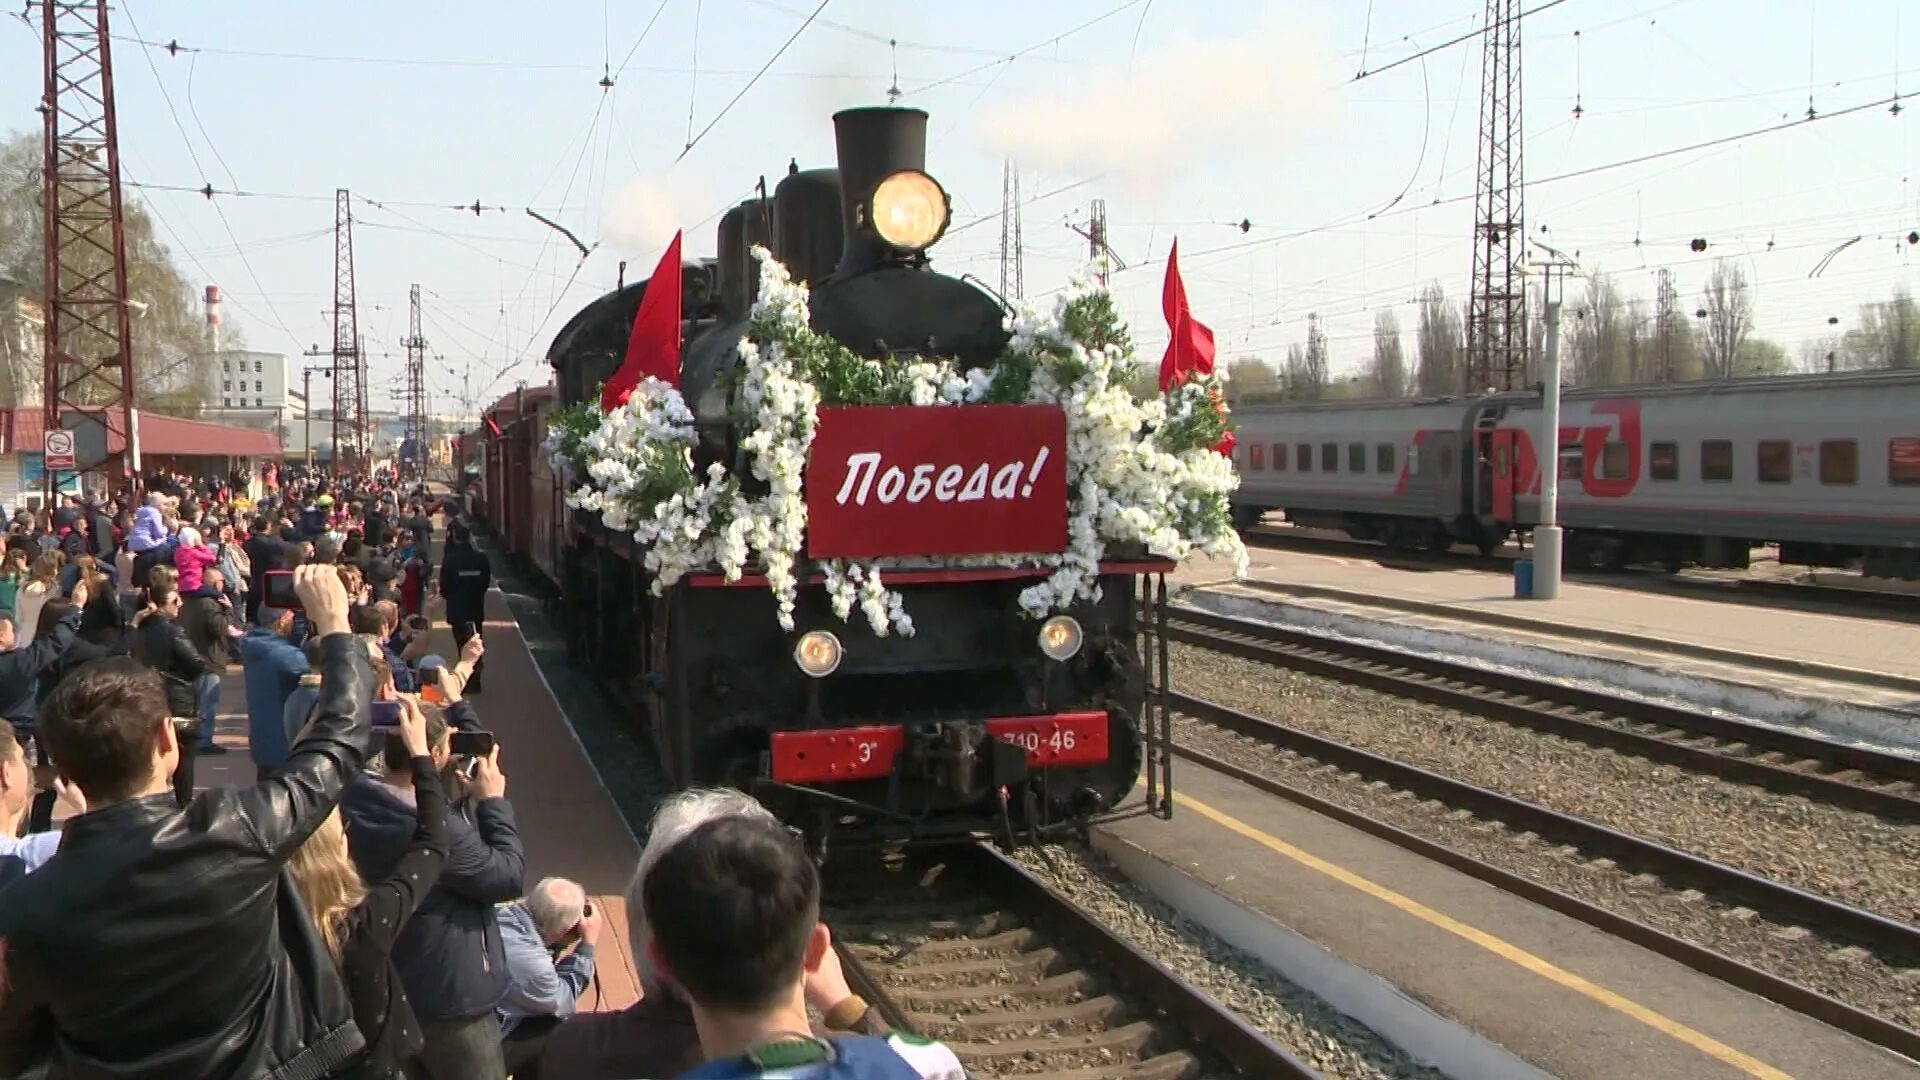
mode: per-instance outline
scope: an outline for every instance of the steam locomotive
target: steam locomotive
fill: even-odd
[[[484,501],[508,547],[545,571],[562,592],[561,611],[573,654],[640,704],[665,774],[677,786],[727,784],[750,791],[820,843],[829,835],[895,841],[991,834],[1010,841],[1116,815],[1166,809],[1165,723],[1149,710],[1149,687],[1158,677],[1139,627],[1165,600],[1164,562],[1145,558],[1103,564],[1099,597],[1039,623],[1021,614],[1018,593],[1050,572],[1043,567],[942,568],[931,559],[886,574],[915,616],[916,635],[883,637],[832,614],[820,574],[803,575],[793,631],[781,630],[764,575],[689,574],[655,597],[643,550],[584,511],[565,511],[559,483],[539,455],[543,409],[598,399],[598,387],[618,368],[647,280],[602,296],[572,318],[549,348],[557,401],[517,401],[500,433],[487,440]],[[766,490],[747,467],[736,410],[743,338],[760,282],[751,250],[766,246],[810,292],[811,327],[870,359],[952,356],[964,367],[990,367],[1008,341],[1003,303],[978,287],[930,268],[929,253],[948,227],[951,201],[925,167],[927,113],[882,106],[835,114],[837,168],[789,169],[773,191],[727,210],[718,223],[717,258],[683,265],[680,390],[697,420],[696,471],[722,463],[750,490]],[[1146,798],[1128,802],[1145,766]],[[886,552],[907,559],[930,553],[908,549]]]

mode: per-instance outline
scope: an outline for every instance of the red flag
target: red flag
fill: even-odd
[[[484,423],[494,437],[499,437],[502,433],[502,431],[491,414],[483,415]]]
[[[1159,383],[1163,392],[1186,377],[1187,373],[1211,374],[1214,368],[1215,347],[1213,334],[1210,329],[1193,318],[1177,264],[1177,238],[1170,253],[1163,288],[1163,311],[1170,330],[1170,340],[1161,366]]]
[[[651,376],[675,386],[678,380],[681,322],[681,256],[682,234],[677,232],[646,285],[633,322],[627,350],[621,366],[606,382],[601,399],[604,413],[624,403],[633,389],[644,378]]]

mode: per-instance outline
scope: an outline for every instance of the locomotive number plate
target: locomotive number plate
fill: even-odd
[[[782,783],[826,783],[881,779],[892,773],[896,756],[905,744],[905,732],[898,724],[792,732],[775,732],[771,739],[771,776]],[[1107,713],[1097,711],[988,719],[985,725],[989,736],[1024,748],[1030,768],[1100,764],[1109,757]]]
[[[987,722],[987,729],[994,737],[1025,749],[1031,767],[1097,764],[1108,759],[1107,718],[1105,712],[1083,712],[1042,717],[994,719]]]

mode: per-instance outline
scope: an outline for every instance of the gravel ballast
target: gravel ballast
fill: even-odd
[[[1323,1000],[1280,977],[1263,962],[1227,944],[1129,880],[1098,855],[1077,847],[1049,847],[1048,859],[1029,849],[1016,856],[1022,865],[1124,939],[1152,955],[1181,977],[1240,1014],[1246,1021],[1325,1076],[1363,1078],[1400,1077],[1440,1080],[1441,1073],[1423,1066],[1361,1024],[1332,1009]]]
[[[1920,827],[1894,823],[1481,718],[1193,648],[1174,646],[1174,687],[1203,687],[1211,700],[1858,905],[1909,921],[1920,908]],[[1678,891],[1653,877],[1499,825],[1213,727],[1183,718],[1175,724],[1178,741],[1327,798],[1907,1024],[1920,1019],[1920,957],[1881,957],[1693,891]]]

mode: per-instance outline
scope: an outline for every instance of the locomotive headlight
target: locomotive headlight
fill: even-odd
[[[950,220],[950,205],[948,196],[936,181],[925,173],[914,170],[903,170],[889,175],[876,187],[869,201],[869,219],[880,238],[890,245],[907,251],[920,252],[931,246],[942,236]]]
[[[826,631],[815,630],[803,634],[796,644],[793,655],[796,664],[804,674],[814,678],[822,678],[833,673],[841,663],[843,652],[841,643],[835,635]]]
[[[1083,644],[1083,631],[1076,619],[1064,614],[1048,618],[1042,625],[1038,637],[1039,647],[1044,655],[1055,661],[1065,661],[1077,655]]]

